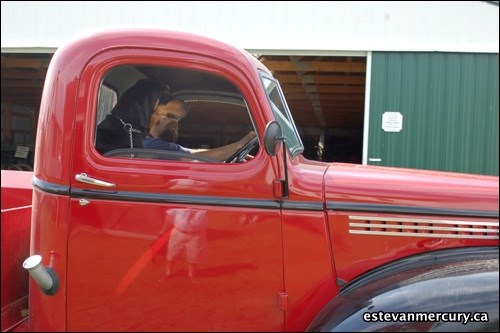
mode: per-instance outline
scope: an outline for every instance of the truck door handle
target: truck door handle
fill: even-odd
[[[106,187],[114,187],[117,185],[116,184],[101,180],[95,179],[91,177],[87,176],[87,174],[83,173],[75,175],[75,178],[77,181],[89,184]]]

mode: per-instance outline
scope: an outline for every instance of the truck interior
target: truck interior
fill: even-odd
[[[127,65],[114,68],[106,74],[100,86],[96,120],[96,127],[108,115],[123,93],[141,79],[146,78],[157,82],[166,87],[174,97],[185,101],[191,109],[188,115],[179,124],[179,138],[177,143],[185,147],[196,149],[209,149],[222,146],[239,140],[246,133],[255,129],[254,127],[247,104],[243,96],[234,85],[225,78],[208,73],[190,69],[154,66]],[[163,159],[180,159],[183,154],[165,154],[141,151],[136,151],[132,158]],[[106,156],[125,157],[131,157],[130,151],[124,150],[120,152],[116,151]],[[258,143],[251,152],[253,156],[258,150]]]

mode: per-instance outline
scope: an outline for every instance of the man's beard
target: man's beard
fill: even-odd
[[[164,130],[160,135],[160,139],[164,140],[162,141],[172,142],[176,142],[178,139],[178,131],[174,128],[171,126],[166,126]]]

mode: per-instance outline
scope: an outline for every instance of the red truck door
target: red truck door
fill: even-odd
[[[67,273],[67,330],[75,331],[279,331],[284,329],[284,313],[277,306],[277,295],[284,289],[280,208],[273,195],[272,185],[277,167],[261,146],[253,159],[243,163],[219,163],[188,159],[174,160],[167,156],[160,160],[139,155],[106,156],[95,149],[95,128],[125,90],[140,78],[146,77],[160,82],[192,106],[190,113],[179,125],[180,142],[198,148],[210,148],[238,140],[249,130],[262,131],[265,123],[259,114],[258,103],[240,70],[236,75],[236,65],[194,52],[130,49],[125,52],[112,48],[94,57],[83,70],[80,82],[74,138]],[[176,255],[171,275],[165,279],[167,257]],[[191,226],[180,234],[174,231],[178,225]],[[195,274],[191,279],[189,261],[194,262]],[[85,177],[105,182],[96,184],[87,183]],[[197,237],[196,241],[184,246],[187,241]]]

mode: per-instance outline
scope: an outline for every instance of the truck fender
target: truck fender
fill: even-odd
[[[325,307],[310,324],[307,331],[323,332],[372,331],[499,331],[499,247],[480,247],[442,250],[417,255],[386,265],[368,273],[344,286],[338,296],[330,302]]]

